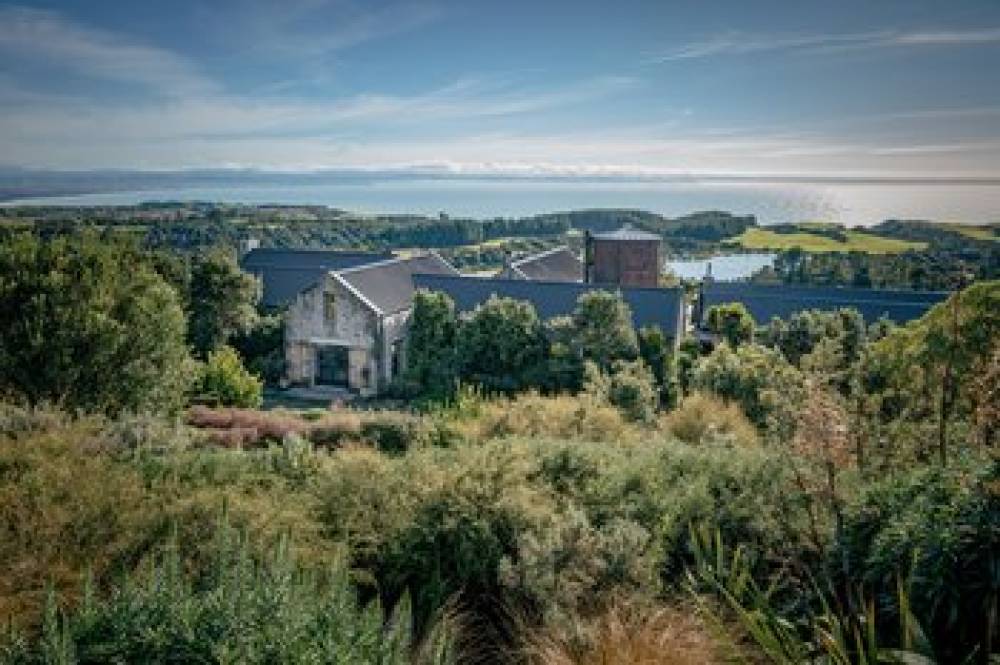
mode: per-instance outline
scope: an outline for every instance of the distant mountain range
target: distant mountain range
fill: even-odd
[[[0,167],[0,201],[93,194],[202,187],[238,187],[316,185],[339,183],[359,184],[391,180],[539,180],[584,182],[593,181],[733,182],[790,183],[840,183],[962,185],[1000,185],[1000,177],[898,177],[769,175],[657,173],[640,171],[574,172],[554,169],[550,172],[526,172],[502,169],[457,170],[437,165],[417,165],[399,167],[371,169],[366,168],[290,171],[232,168],[151,171],[135,170],[97,170],[65,171]]]

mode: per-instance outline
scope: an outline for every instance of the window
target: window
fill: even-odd
[[[335,294],[332,292],[324,292],[324,317],[326,321],[331,323],[335,320],[336,308],[335,309],[336,301]]]
[[[402,340],[397,340],[392,343],[391,350],[391,361],[390,378],[395,378],[399,375],[401,367],[402,344]]]

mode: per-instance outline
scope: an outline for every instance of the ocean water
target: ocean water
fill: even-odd
[[[746,279],[760,269],[773,263],[775,255],[770,253],[753,253],[749,254],[720,255],[704,260],[670,260],[665,263],[665,267],[682,279],[701,279],[706,275],[709,264],[714,278],[721,281],[726,281]]]
[[[926,219],[948,222],[1000,222],[1000,184],[771,183],[749,182],[596,182],[466,179],[394,179],[313,184],[194,187],[175,189],[151,189],[13,201],[8,204],[124,204],[163,200],[200,200],[228,202],[326,205],[364,213],[414,213],[480,217],[513,216],[596,207],[640,208],[673,217],[700,210],[724,210],[739,214],[754,214],[762,224],[810,221],[829,221],[852,225],[871,225],[887,219]]]

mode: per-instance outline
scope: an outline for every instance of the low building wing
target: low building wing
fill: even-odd
[[[584,275],[584,265],[572,250],[565,246],[561,246],[550,250],[519,259],[511,263],[500,276],[505,278],[565,282],[582,282]]]
[[[432,275],[458,275],[457,271],[433,251],[429,253],[413,257],[392,259],[337,271],[335,276],[344,283],[361,299],[379,314],[385,315],[409,309],[412,305],[414,289],[414,275],[420,273]]]
[[[762,285],[744,282],[718,282],[710,281],[703,284],[699,306],[702,320],[712,306],[734,302],[743,303],[758,324],[765,324],[775,317],[785,319],[797,312],[807,310],[835,310],[843,308],[853,308],[859,311],[867,322],[871,323],[885,316],[897,323],[904,323],[920,317],[929,309],[949,296],[949,292],[828,287],[816,287],[789,285]]]
[[[387,253],[344,251],[277,249],[257,249],[250,250],[241,260],[241,266],[246,272],[256,275],[262,282],[262,304],[268,307],[282,307],[293,301],[298,294],[316,283],[327,273],[391,259],[393,254]]]
[[[459,311],[470,311],[493,295],[531,302],[542,319],[571,315],[579,297],[584,293],[601,290],[619,292],[632,311],[633,323],[637,329],[646,326],[657,326],[677,342],[683,337],[684,329],[683,290],[679,288],[644,288],[564,282],[532,281],[493,278],[488,279],[450,275],[415,274],[413,280],[417,288],[443,292],[453,299]]]

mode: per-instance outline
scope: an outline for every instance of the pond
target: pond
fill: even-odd
[[[668,260],[664,266],[682,279],[700,279],[704,277],[710,263],[714,279],[722,281],[729,281],[749,278],[753,273],[766,266],[772,265],[776,255],[772,253],[751,253],[747,254],[718,255],[707,259],[677,260]]]

